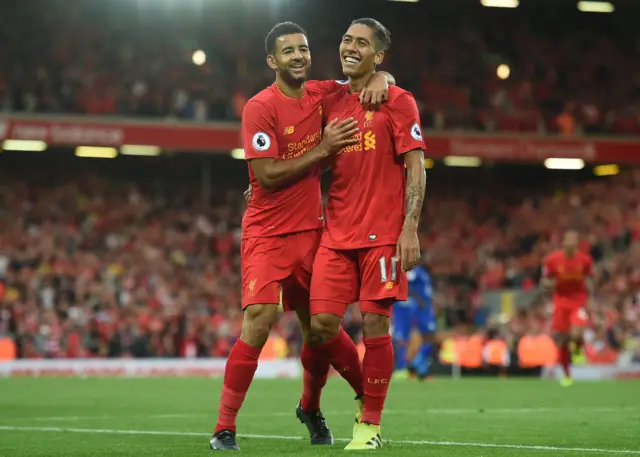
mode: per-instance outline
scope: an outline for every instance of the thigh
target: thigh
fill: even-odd
[[[295,263],[290,277],[284,282],[283,287],[282,302],[284,310],[295,310],[301,307],[309,307],[310,292],[311,286],[311,274],[315,257],[318,249],[321,234],[319,230],[311,230],[292,235],[287,246],[288,254],[291,258],[295,258]]]
[[[569,333],[571,326],[571,319],[572,309],[563,306],[554,305],[552,328],[555,332],[562,333]]]
[[[283,255],[286,251],[283,239],[279,237],[271,237],[267,238],[252,238],[243,240],[241,250],[242,302],[243,309],[250,305],[257,304],[271,304],[278,305],[281,300],[282,283],[291,273],[292,267]]]
[[[588,322],[588,314],[583,306],[577,306],[571,311],[570,320],[570,324],[572,328],[582,328],[587,326]]]
[[[414,308],[414,318],[416,322],[419,332],[424,335],[436,332],[436,320],[431,306],[426,306],[422,307],[416,304]]]
[[[345,306],[340,314],[341,316],[348,305],[357,301],[359,286],[359,276],[357,260],[357,254],[352,251],[340,251],[320,246],[314,260],[310,294],[312,314],[323,314],[314,304],[332,302]]]
[[[361,284],[359,292],[359,301],[374,301],[390,299],[397,301],[406,301],[408,294],[408,287],[406,274],[401,271],[400,264],[395,258],[396,247],[389,245],[358,250],[358,260],[360,271],[360,278]]]

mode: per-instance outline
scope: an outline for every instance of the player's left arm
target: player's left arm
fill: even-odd
[[[420,261],[420,249],[418,235],[419,222],[423,204],[426,187],[426,175],[424,165],[424,154],[422,149],[414,149],[404,154],[404,160],[406,168],[405,203],[406,213],[400,237],[397,245],[403,271],[407,271],[414,267]]]
[[[389,102],[389,115],[391,120],[394,139],[394,146],[396,153],[403,155],[406,168],[405,202],[406,214],[402,229],[397,246],[397,254],[400,258],[402,270],[406,272],[415,266],[420,258],[420,249],[418,235],[418,229],[426,188],[426,176],[424,164],[424,145],[416,101],[410,93],[404,91]]]
[[[385,71],[379,71],[374,73],[367,83],[365,87],[361,92],[359,98],[362,105],[367,109],[378,109],[383,102],[388,100],[389,96],[389,86],[396,85],[396,81],[393,75]],[[320,81],[316,80],[306,82],[307,86],[311,90],[319,92],[323,96],[327,96],[343,88],[349,81],[325,80]]]

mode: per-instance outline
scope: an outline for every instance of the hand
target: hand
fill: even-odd
[[[250,184],[247,189],[243,192],[243,194],[246,204],[249,204],[252,198],[252,187]]]
[[[332,155],[337,153],[345,147],[357,143],[358,139],[354,136],[360,131],[357,127],[357,121],[352,118],[349,118],[339,122],[337,118],[327,124],[324,130],[322,142],[327,148],[328,155]]]
[[[403,228],[397,243],[396,252],[396,258],[400,261],[401,265],[402,271],[406,272],[410,270],[418,264],[420,257],[420,249],[418,236],[416,230],[414,230]]]
[[[368,110],[377,110],[384,101],[388,100],[388,92],[389,86],[386,75],[382,73],[376,72],[369,80],[360,94],[360,103]]]

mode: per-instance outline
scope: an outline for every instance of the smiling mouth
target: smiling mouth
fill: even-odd
[[[343,59],[344,63],[349,64],[356,64],[360,62],[362,60],[354,56],[345,56]]]
[[[306,66],[307,65],[304,62],[293,64],[289,67],[295,70],[300,70],[305,68]]]

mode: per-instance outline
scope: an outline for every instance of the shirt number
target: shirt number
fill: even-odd
[[[390,275],[390,282],[396,282],[397,278],[397,257],[390,257],[390,270],[389,275],[387,269],[387,261],[385,257],[379,258],[379,263],[381,278],[380,283],[387,283]]]

